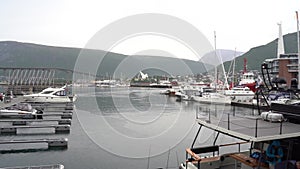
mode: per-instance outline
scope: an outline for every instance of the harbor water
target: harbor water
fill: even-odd
[[[190,147],[197,132],[199,126],[195,123],[196,111],[205,114],[209,113],[213,116],[227,116],[228,113],[234,113],[238,115],[251,115],[256,112],[251,109],[246,108],[218,105],[203,104],[192,102],[177,102],[175,97],[171,97],[160,94],[160,89],[135,88],[108,88],[78,87],[73,90],[77,95],[77,100],[75,106],[70,133],[66,134],[54,134],[50,131],[43,131],[37,130],[33,132],[24,130],[18,131],[17,135],[0,135],[0,140],[9,140],[41,138],[68,138],[68,148],[60,150],[56,149],[45,149],[45,145],[0,145],[0,167],[23,166],[58,164],[62,164],[68,169],[119,169],[178,168],[180,162],[185,161],[185,148]],[[195,146],[211,145],[214,139],[215,134],[207,129],[200,132],[199,138],[196,142]],[[235,140],[221,135],[217,143],[227,143]],[[18,149],[18,151],[7,151],[12,149]]]

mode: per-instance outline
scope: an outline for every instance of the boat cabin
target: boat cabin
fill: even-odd
[[[180,165],[180,168],[185,169],[198,169],[202,168],[206,169],[217,168],[234,168],[238,169],[259,168],[269,168],[270,166],[276,169],[284,169],[288,168],[297,169],[295,164],[300,164],[300,125],[282,121],[278,123],[272,123],[264,121],[258,117],[240,117],[230,114],[216,118],[217,117],[209,117],[209,119],[200,113],[197,116],[196,122],[200,125],[197,133],[190,148],[186,148],[186,161]],[[195,144],[200,132],[204,128],[213,130],[216,134],[213,142],[209,145],[196,147]],[[232,142],[221,144],[216,144],[220,135],[228,137],[235,138],[236,142]],[[244,145],[244,150],[240,149]],[[245,151],[245,146],[248,147]]]

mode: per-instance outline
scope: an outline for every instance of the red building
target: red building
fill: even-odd
[[[298,54],[281,54],[279,58],[269,59],[266,60],[267,64],[268,62],[268,66],[270,69],[270,73],[274,76],[272,77],[277,77],[285,79],[287,83],[287,86],[290,87],[291,85],[291,80],[294,78],[298,78]]]

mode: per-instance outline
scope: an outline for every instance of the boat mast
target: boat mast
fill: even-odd
[[[244,65],[243,72],[244,74],[247,73],[247,58],[244,58]]]
[[[216,42],[216,31],[214,31],[214,39],[215,51],[215,55],[217,59],[219,59],[221,64],[224,75],[224,82],[225,88],[229,88],[228,81],[227,82],[227,77],[224,66],[222,59],[222,57],[218,55],[217,51]],[[218,82],[218,74],[217,65],[215,68],[215,75],[216,79],[215,88],[216,90],[216,86]],[[224,85],[223,88],[224,90]]]
[[[296,11],[297,26],[297,41],[298,55],[298,89],[300,89],[300,47],[299,44],[300,46],[299,39],[299,22],[298,15],[298,11]]]
[[[215,67],[215,85],[214,83],[215,87],[215,91],[217,88],[218,74],[217,71],[217,64]],[[217,59],[216,43],[216,31],[214,31],[214,41],[215,55]]]
[[[235,71],[235,65],[236,51],[236,47],[235,49],[233,62],[233,66],[232,77],[232,87],[234,87],[235,77],[235,73],[234,75]]]

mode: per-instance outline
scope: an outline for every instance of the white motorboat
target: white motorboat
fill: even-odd
[[[31,105],[27,103],[18,103],[18,104],[10,106],[11,107],[5,107],[7,108],[0,109],[0,116],[3,117],[12,117],[19,116],[23,118],[33,118],[38,117],[35,115],[42,114],[41,110],[40,112],[35,109],[33,109]]]
[[[61,88],[54,88],[50,87],[45,89],[39,93],[34,94],[24,95],[25,100],[28,102],[37,102],[42,103],[46,102],[57,103],[66,103],[70,102],[75,101],[76,97],[74,96],[68,96],[66,91],[65,86]]]
[[[192,96],[191,97],[192,100],[195,101],[202,103],[206,103],[223,104],[231,104],[231,99],[230,97],[218,92],[215,92],[214,89],[205,87],[201,87],[198,93]]]
[[[182,100],[190,101],[192,97],[193,96],[198,94],[200,90],[199,86],[185,85],[186,86],[182,86],[180,90],[179,88],[179,91],[177,91],[176,90],[175,95],[178,99],[179,100],[181,101]]]
[[[228,96],[224,95],[220,93],[212,92],[205,92],[199,95],[194,95],[192,96],[192,100],[202,103],[206,103],[223,104],[231,104],[231,98]]]

